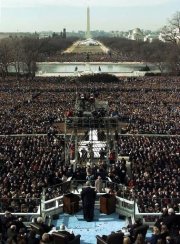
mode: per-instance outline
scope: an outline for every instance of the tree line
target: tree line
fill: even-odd
[[[11,37],[0,40],[0,74],[4,77],[8,75],[10,71],[14,70],[14,73],[17,77],[21,74],[25,74],[29,76],[34,76],[37,69],[36,63],[38,62],[47,60],[51,61],[51,57],[57,57],[58,55],[62,55],[62,52],[74,43],[78,39],[75,37],[69,37],[65,39],[58,35],[54,35],[51,37],[43,39],[39,39],[36,35],[28,37]],[[155,40],[151,42],[135,41],[117,37],[109,38],[111,37],[100,37],[99,39],[108,47],[119,56],[130,56],[135,61],[143,60],[145,62],[151,62],[157,65],[161,72],[168,68],[170,72],[176,73],[180,73],[180,12],[176,12],[168,22],[167,25],[162,28],[162,32],[165,42]]]
[[[161,29],[162,37],[165,41],[162,41],[155,39],[151,42],[138,41],[130,40],[123,38],[118,37],[108,38],[99,38],[102,42],[118,54],[123,56],[127,55],[135,58],[133,60],[142,60],[145,62],[151,62],[157,65],[162,73],[166,67],[169,71],[175,73],[180,73],[180,12],[176,12],[167,22],[167,25]]]
[[[168,69],[172,72],[179,72],[180,70],[179,64],[180,50],[179,46],[172,43],[159,41],[160,40],[155,40],[150,43],[151,42],[149,42],[130,40],[123,38],[118,37],[108,38],[104,37],[99,40],[104,43],[107,47],[109,47],[112,53],[116,53],[116,55],[124,57],[124,56],[131,57],[131,60],[136,61],[142,61],[148,63],[148,62],[156,64],[156,65],[163,74],[164,69],[168,67]]]
[[[56,55],[57,52],[61,52],[70,46],[73,42],[78,39],[71,37],[65,39],[60,36],[54,36],[49,38],[41,39],[37,38],[37,36],[32,36],[26,37],[11,37],[0,40],[0,72],[1,76],[5,77],[9,75],[9,72],[13,70],[13,71],[17,77],[21,74],[25,74],[28,76],[34,76],[37,69],[36,62],[43,61],[45,57]]]

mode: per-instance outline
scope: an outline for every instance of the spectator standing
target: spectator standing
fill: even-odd
[[[95,191],[99,193],[103,192],[103,182],[101,178],[101,176],[98,176],[96,180],[95,181]]]
[[[89,222],[90,221],[92,221],[94,217],[94,205],[95,203],[96,193],[92,187],[91,186],[90,182],[86,182],[86,187],[83,188],[81,194],[83,209],[84,219]]]

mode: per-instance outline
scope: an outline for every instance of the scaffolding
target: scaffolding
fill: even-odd
[[[65,125],[65,146],[66,150],[65,154],[66,164],[73,164],[75,170],[77,164],[96,164],[100,160],[104,160],[109,165],[109,160],[110,154],[114,154],[114,158],[117,158],[117,147],[115,138],[118,132],[118,118],[104,117],[97,118],[89,116],[90,117],[74,117],[66,118]]]

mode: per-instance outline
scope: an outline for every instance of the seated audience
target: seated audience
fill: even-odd
[[[45,225],[43,218],[42,217],[38,217],[37,219],[38,233],[40,236],[41,238],[44,233],[48,233],[51,229],[52,227],[47,225],[46,223]]]
[[[145,244],[145,239],[142,234],[138,234],[135,240],[134,244]]]
[[[30,230],[30,232],[28,234],[27,240],[27,244],[39,244],[39,240],[36,236],[36,231],[34,230]]]
[[[147,243],[150,244],[157,244],[157,242],[160,238],[161,240],[161,235],[160,231],[158,227],[154,226],[153,228],[153,232],[151,237],[150,238]]]

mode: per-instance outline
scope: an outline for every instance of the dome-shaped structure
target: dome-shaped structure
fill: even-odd
[[[130,39],[135,40],[142,40],[143,42],[144,38],[144,35],[142,31],[141,32],[140,28],[135,28],[134,30],[133,28]]]
[[[133,34],[143,35],[142,30],[141,32],[140,28],[136,28],[133,30]]]

